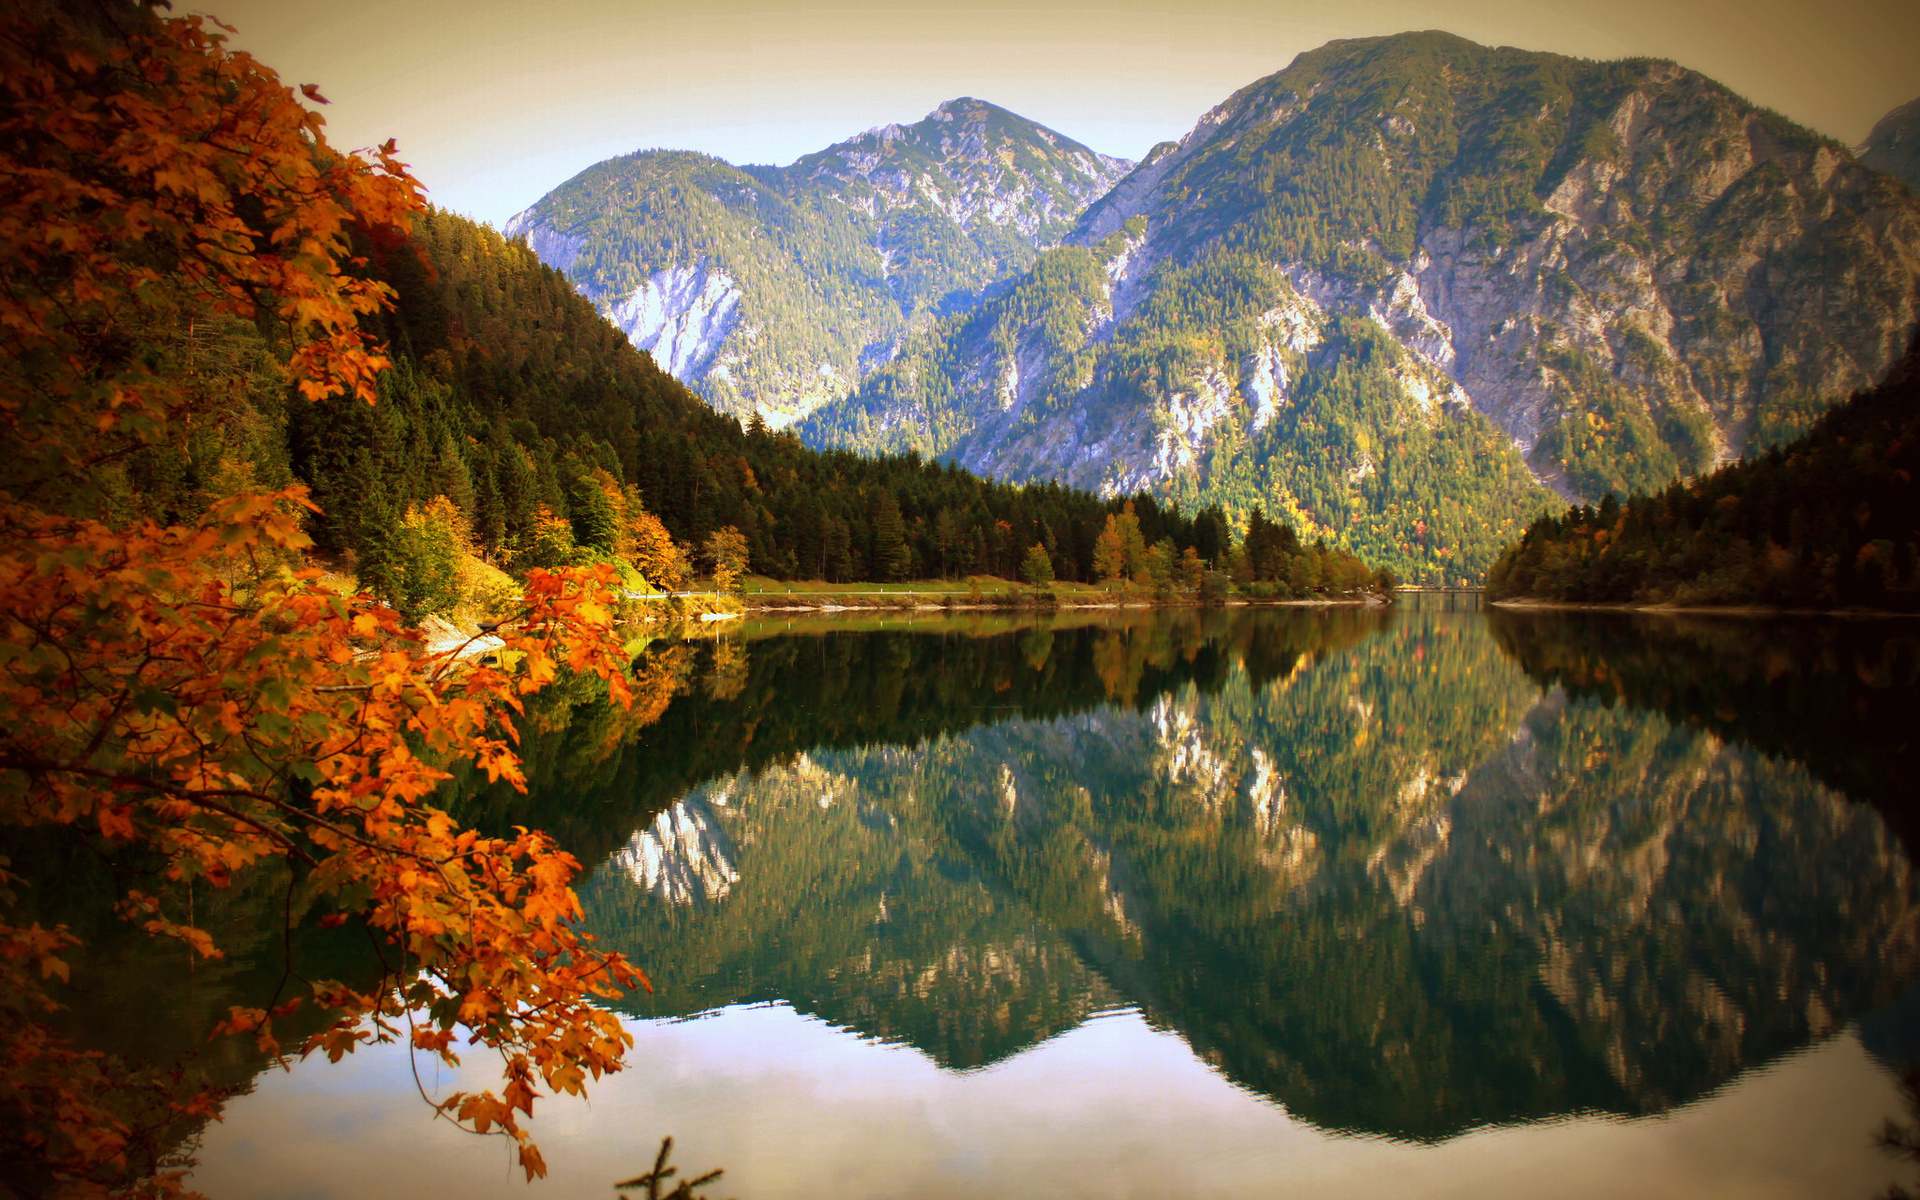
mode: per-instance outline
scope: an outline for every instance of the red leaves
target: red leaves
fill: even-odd
[[[347,391],[372,401],[374,377],[387,363],[359,329],[359,317],[389,301],[386,287],[342,272],[352,227],[404,235],[420,191],[387,146],[371,160],[334,154],[316,134],[320,123],[270,71],[222,46],[222,37],[198,17],[153,22],[117,45],[95,46],[56,17],[35,20],[20,12],[0,25],[0,223],[0,259],[8,263],[9,287],[0,293],[0,356],[17,365],[24,388],[0,388],[0,411],[31,410],[40,395],[65,395],[80,407],[49,424],[48,467],[81,467],[106,448],[61,437],[57,428],[145,440],[165,426],[182,401],[182,380],[131,357],[112,364],[121,377],[108,381],[89,359],[116,331],[186,307],[273,320],[295,344],[293,373],[302,392],[315,397]],[[325,102],[310,85],[301,91],[315,103]],[[263,235],[279,252],[259,253]]]
[[[0,797],[0,814],[17,823],[92,823],[110,843],[140,845],[164,858],[168,876],[220,885],[257,859],[294,854],[310,863],[309,884],[393,942],[416,975],[406,1004],[441,1032],[496,1046],[528,1064],[494,1108],[475,1098],[470,1121],[515,1137],[536,1172],[541,1162],[518,1123],[539,1088],[571,1092],[619,1064],[627,1037],[593,1001],[646,981],[618,955],[600,955],[572,924],[581,913],[570,884],[579,864],[537,831],[505,839],[483,838],[426,803],[455,759],[470,759],[491,777],[525,783],[498,716],[566,663],[627,694],[626,658],[611,627],[605,576],[543,572],[529,585],[524,619],[504,632],[496,666],[471,666],[443,657],[418,657],[391,612],[362,597],[336,596],[308,576],[261,581],[244,602],[205,568],[210,547],[283,545],[293,539],[272,496],[224,501],[198,528],[121,530],[49,519],[32,561],[0,555],[0,593],[8,597],[9,640],[0,665],[0,705],[32,716],[0,732],[0,762],[22,786]],[[155,898],[130,894],[123,913],[152,935],[177,938],[208,958],[220,953],[205,931],[167,918]],[[362,1007],[353,1007],[297,1049],[337,1057],[366,1037]],[[231,1012],[219,1031],[279,1054],[272,1013],[250,1009]],[[9,954],[63,971],[45,936],[0,926]],[[362,997],[315,995],[316,1002],[371,1003]],[[305,800],[285,782],[306,780]]]
[[[456,1038],[499,1048],[509,1064],[502,1093],[448,1099],[458,1120],[515,1137],[529,1177],[546,1169],[520,1124],[541,1088],[571,1092],[619,1065],[628,1035],[595,1001],[646,979],[575,929],[574,860],[537,832],[496,840],[463,830],[425,802],[459,759],[523,787],[510,712],[564,668],[601,677],[618,701],[630,699],[625,657],[611,627],[611,571],[539,572],[493,666],[425,656],[391,610],[276,567],[309,546],[300,522],[314,507],[302,489],[220,496],[190,525],[104,519],[99,511],[41,500],[133,448],[177,440],[196,400],[177,365],[123,349],[149,330],[198,313],[258,319],[278,330],[290,387],[309,398],[349,392],[371,402],[386,359],[359,324],[391,298],[385,286],[345,272],[350,231],[402,240],[421,195],[388,141],[369,160],[332,152],[294,92],[196,18],[145,22],[123,43],[97,44],[50,14],[0,14],[0,364],[0,413],[19,461],[0,473],[0,747],[0,822],[72,828],[101,848],[133,847],[161,863],[167,880],[220,887],[261,859],[299,858],[308,899],[335,910],[322,925],[357,917],[398,951],[406,973],[367,993],[314,981],[301,997],[339,1017],[299,1048],[336,1058],[409,1019],[416,1047],[449,1057]],[[13,900],[0,875],[0,1150],[103,1187],[124,1185],[129,1132],[105,1104],[129,1079],[99,1056],[71,1050],[28,1015],[52,1004],[45,981],[65,978],[70,933],[7,922]],[[220,954],[206,931],[170,918],[157,898],[129,893],[120,914],[154,936],[179,939],[207,958]],[[232,1009],[216,1030],[277,1055],[277,1006]],[[211,1098],[167,1095],[176,1112],[210,1112]]]

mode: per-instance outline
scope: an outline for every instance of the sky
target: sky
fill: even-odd
[[[328,141],[344,149],[372,146],[392,136],[437,205],[498,225],[585,166],[650,146],[699,150],[739,163],[783,163],[877,125],[915,122],[942,101],[966,94],[993,102],[1107,153],[1136,159],[1158,141],[1178,137],[1229,94],[1329,40],[1438,28],[1481,42],[1595,58],[1662,56],[1703,72],[1756,102],[1851,145],[1859,143],[1880,115],[1920,93],[1920,4],[1911,0],[1590,0],[1580,5],[1528,0],[979,0],[933,4],[904,0],[224,0],[207,7],[176,0],[175,13],[204,12],[236,28],[231,45],[251,52],[292,84],[317,83],[327,98]]]

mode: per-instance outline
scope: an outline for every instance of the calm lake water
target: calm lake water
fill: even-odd
[[[1897,1072],[1920,1055],[1920,886],[1913,869],[1920,637],[1912,624],[1486,613],[1470,598],[1424,598],[1387,612],[1276,610],[736,623],[716,642],[658,647],[644,664],[676,691],[663,710],[614,715],[588,697],[549,704],[533,744],[534,796],[475,790],[461,802],[470,820],[551,827],[588,865],[579,887],[594,932],[648,967],[658,991],[627,999],[632,1069],[592,1087],[590,1103],[543,1100],[532,1123],[553,1175],[526,1186],[502,1146],[432,1121],[404,1053],[384,1048],[264,1073],[205,1135],[193,1184],[217,1198],[426,1196],[611,1197],[671,1133],[682,1169],[726,1168],[715,1197],[1775,1197],[1868,1197],[1913,1175],[1872,1145],[1884,1119],[1904,1116]],[[429,1091],[459,1078],[421,1062]]]

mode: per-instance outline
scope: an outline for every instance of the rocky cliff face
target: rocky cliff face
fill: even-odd
[[[706,262],[679,266],[657,272],[610,307],[606,314],[636,346],[651,353],[660,367],[683,379],[701,374],[712,367],[723,343],[738,325],[741,292],[729,275]]]
[[[1867,165],[1900,178],[1912,188],[1920,191],[1920,98],[1892,110],[1877,122],[1867,139],[1855,151],[1860,161]]]
[[[650,151],[602,163],[576,177],[509,222],[507,233],[521,236],[672,373],[706,392],[716,406],[742,414],[757,410],[778,426],[842,395],[866,370],[890,357],[898,339],[918,322],[969,304],[981,288],[1030,264],[1039,247],[1059,239],[1083,209],[1131,166],[985,102],[964,98],[943,104],[918,124],[883,126],[782,167],[738,168],[698,154]]]
[[[1421,34],[1330,44],[1229,98],[1179,142],[1160,146],[1086,213],[1066,240],[1100,268],[1041,280],[1039,267],[804,428],[817,442],[944,452],[974,469],[1021,478],[1054,476],[1115,492],[1146,485],[1170,496],[1278,511],[1422,578],[1472,578],[1493,546],[1471,539],[1471,526],[1502,527],[1546,498],[1513,479],[1516,471],[1571,499],[1653,486],[1791,436],[1827,405],[1876,380],[1901,354],[1920,317],[1920,202],[1839,146],[1754,107],[1704,77],[1666,62],[1589,63]],[[1421,470],[1438,456],[1458,459],[1479,481]]]
[[[1664,449],[1683,470],[1725,460],[1801,424],[1810,408],[1877,381],[1904,349],[1919,313],[1920,209],[1830,142],[1751,106],[1702,76],[1666,62],[1576,63],[1548,55],[1495,51],[1431,33],[1332,45],[1249,87],[1206,116],[1182,143],[1143,167],[1088,213],[1072,240],[1090,246],[1136,215],[1148,221],[1140,264],[1238,242],[1269,250],[1269,264],[1317,302],[1364,308],[1416,357],[1443,371],[1529,455],[1531,466],[1582,495],[1637,479],[1619,464],[1582,463],[1576,436],[1552,436],[1566,416],[1606,419],[1600,450]]]

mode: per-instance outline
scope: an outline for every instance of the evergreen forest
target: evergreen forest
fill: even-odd
[[[1002,485],[909,452],[877,457],[805,448],[796,436],[717,412],[662,370],[524,245],[458,215],[430,209],[416,217],[412,241],[358,246],[372,274],[396,293],[392,309],[371,317],[395,364],[380,376],[377,405],[340,395],[314,403],[287,401],[271,347],[254,328],[237,322],[185,331],[179,349],[218,400],[182,444],[144,447],[128,459],[117,482],[122,506],[181,520],[237,475],[264,487],[304,482],[320,510],[310,518],[315,545],[408,615],[445,610],[528,569],[607,561],[638,573],[628,586],[681,587],[714,571],[839,582],[984,575],[1018,579],[1033,547],[1041,547],[1052,581],[1117,580],[1197,591],[1206,568],[1232,572],[1262,595],[1376,588],[1385,577],[1345,552],[1302,544],[1288,527],[1277,552],[1255,536],[1253,561],[1218,507],[1190,512],[1147,494],[1105,500],[1058,484]],[[476,559],[493,569],[477,581],[457,568]]]
[[[1861,608],[1920,612],[1920,383],[1919,344],[1885,382],[1830,411],[1800,438],[1709,474],[1620,500],[1615,496],[1537,520],[1495,563],[1486,580],[1490,596],[1571,602],[1694,605],[1761,605],[1794,609]]]

